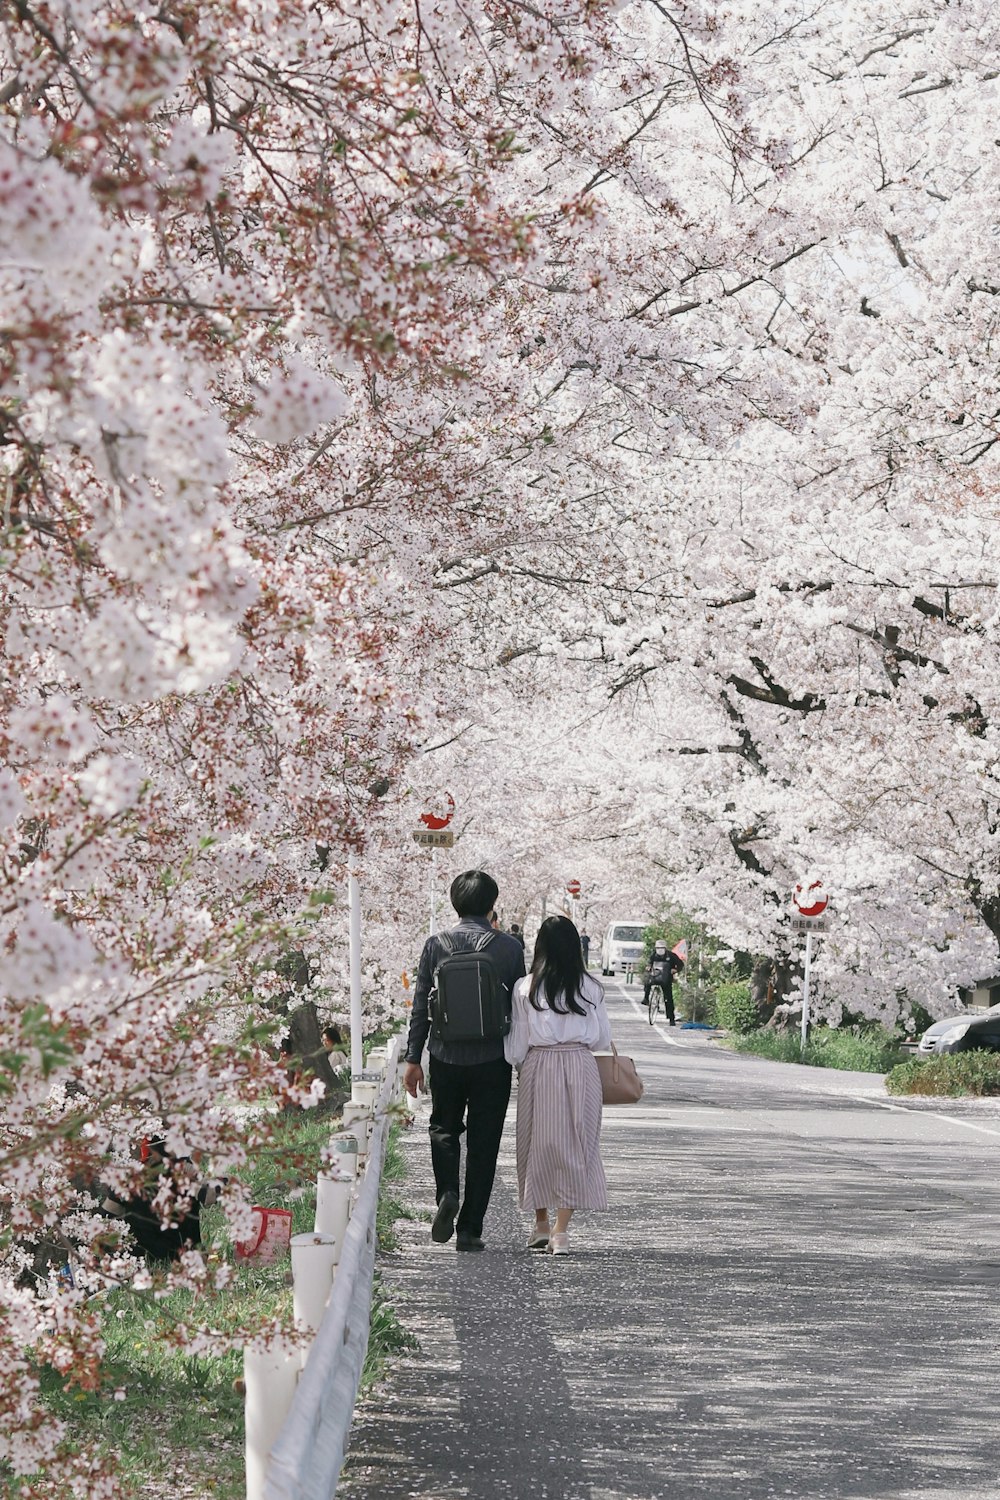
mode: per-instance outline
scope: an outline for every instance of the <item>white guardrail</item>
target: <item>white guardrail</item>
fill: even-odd
[[[403,1037],[398,1035],[389,1046],[381,1086],[372,1107],[373,1122],[364,1176],[348,1222],[329,1300],[297,1383],[288,1414],[267,1459],[263,1490],[264,1500],[332,1500],[336,1493],[368,1344],[376,1239],[376,1213],[389,1119],[384,1111],[398,1091]]]

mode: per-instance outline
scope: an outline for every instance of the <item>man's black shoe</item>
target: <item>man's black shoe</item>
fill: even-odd
[[[459,1232],[456,1243],[456,1251],[473,1252],[483,1251],[485,1247],[483,1239],[477,1235],[473,1235],[467,1232]]]
[[[454,1231],[454,1222],[459,1210],[459,1200],[457,1194],[449,1191],[444,1193],[439,1203],[431,1228],[432,1241],[439,1243],[444,1243],[450,1240]]]

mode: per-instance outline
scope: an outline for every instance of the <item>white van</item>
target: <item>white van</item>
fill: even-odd
[[[603,938],[601,952],[601,971],[604,977],[624,970],[630,966],[638,970],[641,963],[644,951],[643,935],[650,923],[646,920],[615,921],[609,925]]]

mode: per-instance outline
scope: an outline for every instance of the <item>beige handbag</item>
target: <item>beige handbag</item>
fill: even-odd
[[[612,1054],[595,1054],[601,1080],[604,1105],[626,1104],[638,1102],[643,1095],[644,1087],[631,1057],[620,1056],[612,1041]]]

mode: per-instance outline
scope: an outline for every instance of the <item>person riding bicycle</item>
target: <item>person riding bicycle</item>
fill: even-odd
[[[665,940],[657,940],[654,945],[649,964],[644,973],[644,993],[643,1004],[648,1006],[650,1002],[650,992],[653,987],[658,987],[662,992],[665,1011],[670,1025],[676,1025],[672,985],[674,973],[680,971],[684,966],[683,961],[677,953],[668,950]]]

